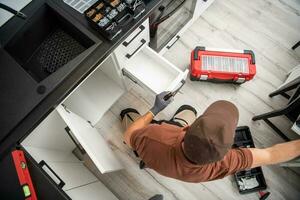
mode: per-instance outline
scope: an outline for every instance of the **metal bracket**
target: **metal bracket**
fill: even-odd
[[[72,132],[68,126],[64,128],[66,129],[65,130],[73,142],[79,150],[83,156],[85,153],[86,153],[84,149],[80,144],[74,137]]]
[[[202,80],[207,80],[208,79],[208,75],[201,75],[199,79]]]
[[[245,78],[238,78],[236,81],[236,83],[244,83],[245,82]]]
[[[71,112],[67,109],[66,105],[62,104],[61,104],[67,113],[69,113]]]
[[[138,84],[139,85],[137,80],[134,79],[130,74],[131,73],[128,73],[123,67],[122,72],[123,76],[125,76],[129,79],[136,84]]]

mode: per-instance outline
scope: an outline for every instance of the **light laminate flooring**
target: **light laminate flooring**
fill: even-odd
[[[300,39],[300,0],[216,0],[200,18],[183,34],[181,39],[163,56],[181,69],[188,68],[190,53],[196,45],[219,48],[240,49],[251,49],[256,53],[257,74],[253,80],[239,86],[230,84],[217,84],[202,82],[194,82],[188,81],[176,97],[173,103],[157,116],[158,119],[170,118],[179,106],[183,104],[189,104],[195,107],[200,115],[211,102],[221,99],[226,99],[236,104],[240,113],[239,125],[246,125],[250,127],[257,147],[266,147],[284,141],[262,121],[253,122],[251,119],[254,115],[270,111],[285,105],[287,100],[280,96],[269,98],[268,94],[276,89],[285,80],[287,72],[300,63],[300,54],[289,49]],[[122,141],[122,129],[119,118],[119,114],[122,109],[129,107],[137,108],[143,114],[150,108],[153,102],[153,96],[137,87],[133,87],[119,99],[117,103],[110,109],[96,126],[99,131],[107,140],[118,157],[125,166],[124,170],[103,175],[97,174],[98,178],[121,200],[132,200],[147,199],[156,194],[163,194],[165,199],[191,200],[238,199],[257,200],[259,196],[255,193],[240,196],[232,176],[219,180],[203,183],[192,184],[164,177],[150,169],[140,170],[138,166],[139,161]],[[281,199],[300,199],[300,179],[299,170],[291,168],[284,168],[276,165],[263,167],[268,189],[271,193],[270,199],[274,200]],[[283,117],[276,117],[272,121],[292,138],[298,138],[290,129],[291,125],[289,121]]]

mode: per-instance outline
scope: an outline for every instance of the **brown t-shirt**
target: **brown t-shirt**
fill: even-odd
[[[146,166],[156,171],[162,175],[188,182],[200,182],[209,181],[222,178],[226,176],[234,173],[237,171],[249,168],[252,164],[253,159],[250,150],[246,148],[231,149],[222,160],[210,164],[200,165],[193,164],[187,160],[183,153],[181,146],[185,132],[183,128],[165,123],[160,125],[156,124],[151,124],[144,128],[135,131],[131,138],[131,145],[137,152],[140,158],[145,162]]]

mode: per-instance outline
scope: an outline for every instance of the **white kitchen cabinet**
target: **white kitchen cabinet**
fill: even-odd
[[[121,169],[122,167],[121,163],[118,160],[106,142],[97,130],[93,126],[84,119],[69,110],[61,105],[56,108],[57,111],[68,126],[76,139],[84,149],[101,173],[105,173]]]
[[[153,50],[149,47],[145,46],[131,59],[129,61],[122,69],[124,75],[128,77],[133,81],[143,87],[147,88],[155,94],[158,94],[164,91],[172,91],[176,89],[181,84],[181,81],[186,79],[189,70],[183,72],[167,60],[159,55]]]
[[[65,129],[67,126],[71,131],[72,137],[86,152],[98,168],[101,173],[111,172],[122,168],[121,164],[114,155],[114,154],[104,139],[93,126],[95,124],[100,120],[103,115],[125,91],[121,83],[122,80],[116,68],[112,57],[110,55],[106,60],[97,67],[62,103],[64,106],[61,105],[57,106],[56,110],[52,113],[24,140],[23,145],[26,146],[40,147],[53,150],[60,150],[67,153],[72,151],[76,147],[68,135]],[[119,77],[119,82],[113,80]]]
[[[77,87],[63,102],[43,120],[21,144],[31,155],[37,162],[45,163],[43,169],[58,185],[62,186],[59,176],[65,184],[61,189],[67,190],[93,183],[98,180],[72,152],[76,148],[82,148],[95,164],[100,173],[106,173],[121,169],[123,164],[117,158],[107,142],[97,130],[92,125],[92,121],[95,125],[102,116],[125,91],[123,81],[121,75],[117,69],[112,57],[110,56],[102,63],[82,82]],[[47,164],[53,171],[48,169]]]
[[[44,171],[59,185],[60,183],[59,176],[65,184],[62,188],[63,190],[67,190],[94,182],[98,180],[72,152],[76,147],[76,145],[65,130],[68,126],[72,132],[72,134],[84,149],[100,172],[103,173],[121,169],[122,165],[117,159],[112,151],[104,139],[90,123],[59,105],[56,110],[53,111],[22,143],[22,145],[29,154],[39,163],[43,161],[58,175],[56,176],[47,167],[43,167]]]
[[[130,35],[128,40],[130,41],[127,46],[122,43],[114,52],[117,62],[121,71],[123,75],[135,83],[148,90],[155,94],[158,94],[164,91],[172,91],[179,87],[186,78],[189,70],[182,71],[160,55],[153,50],[148,46],[148,42],[150,38],[149,31],[149,22],[147,19],[142,25],[145,29],[138,28],[139,32],[135,32]]]
[[[125,92],[124,87],[119,73],[117,69],[112,56],[110,56],[102,63],[67,97],[63,102],[68,108],[85,119],[91,122],[92,125],[94,125],[101,119],[103,115],[121,96]]]

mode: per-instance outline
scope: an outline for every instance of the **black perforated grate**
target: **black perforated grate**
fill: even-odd
[[[60,29],[56,29],[55,31],[50,34],[40,46],[32,59],[37,59],[35,63],[39,63],[40,67],[44,70],[50,73],[54,73],[57,69],[61,67],[81,53],[86,49],[81,44],[68,34],[62,30]]]

